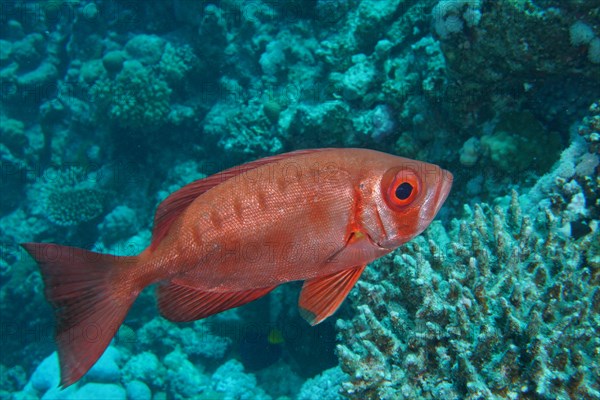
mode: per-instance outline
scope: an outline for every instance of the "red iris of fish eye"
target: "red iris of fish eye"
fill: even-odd
[[[420,181],[417,175],[412,170],[402,170],[397,172],[391,184],[388,188],[387,197],[388,204],[393,208],[402,208],[412,203],[417,196],[420,190]]]

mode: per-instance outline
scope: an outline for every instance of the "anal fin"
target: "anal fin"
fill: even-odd
[[[333,274],[305,281],[299,299],[299,310],[302,317],[308,321],[311,325],[315,325],[321,322],[334,313],[339,307],[363,272],[365,265],[355,267],[343,270]]]
[[[176,322],[186,322],[201,319],[221,312],[226,310],[240,306],[255,300],[267,294],[277,286],[263,288],[229,292],[217,292],[201,290],[196,288],[171,282],[158,286],[158,304],[161,315],[170,320]]]

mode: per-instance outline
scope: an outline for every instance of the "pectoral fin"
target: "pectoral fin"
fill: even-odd
[[[363,272],[365,265],[363,265],[343,270],[333,274],[305,281],[300,295],[299,304],[300,315],[312,325],[316,325],[334,313],[339,307]]]

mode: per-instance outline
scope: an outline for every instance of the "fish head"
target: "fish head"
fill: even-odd
[[[362,225],[372,241],[378,246],[384,249],[392,250],[414,238],[426,229],[439,211],[449,194],[453,180],[452,174],[436,165],[399,157],[390,157],[378,166],[375,171],[371,171],[372,178],[367,184],[363,182],[363,187],[370,186],[368,193],[363,199],[368,203],[363,205]]]

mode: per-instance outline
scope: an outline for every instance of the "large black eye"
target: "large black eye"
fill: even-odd
[[[413,189],[413,187],[410,183],[406,182],[404,182],[398,186],[395,191],[395,196],[400,200],[405,200],[409,198],[412,193]]]
[[[396,211],[402,212],[405,208],[411,204],[417,199],[421,189],[420,179],[415,172],[407,168],[396,169],[395,167],[386,172],[382,181],[382,187],[385,191],[385,199],[388,205],[389,206]]]

